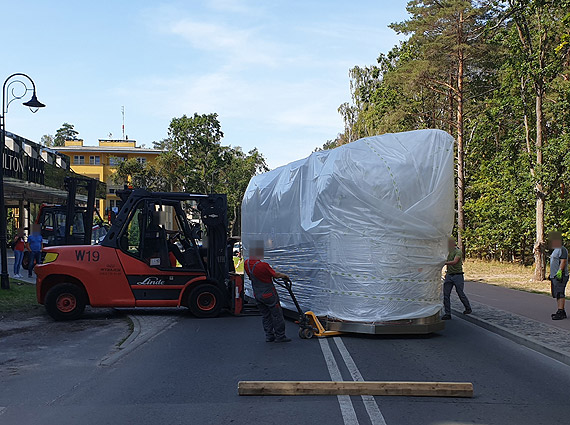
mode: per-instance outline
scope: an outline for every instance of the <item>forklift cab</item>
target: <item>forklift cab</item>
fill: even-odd
[[[37,222],[40,226],[42,237],[46,246],[54,246],[66,244],[65,226],[66,218],[66,207],[57,205],[52,206],[42,205],[39,213]],[[80,210],[76,209],[73,221],[73,231],[70,237],[71,239],[70,244],[74,245],[78,245],[83,243],[85,233],[84,222],[85,209]]]
[[[106,233],[106,228],[95,207],[96,191],[98,182],[94,179],[78,177],[65,177],[65,187],[68,192],[67,200],[65,205],[54,205],[42,204],[35,223],[39,225],[45,246],[78,245],[96,245],[102,241]],[[77,193],[80,189],[87,193],[87,206],[76,206]]]
[[[43,240],[44,246],[77,245],[81,245],[86,244],[86,235],[87,209],[83,207],[76,207],[72,219],[69,233],[66,237],[66,219],[68,212],[66,206],[58,205],[42,205],[35,224],[39,225]],[[90,238],[90,245],[97,245],[103,240],[107,230],[99,216],[95,214],[92,227],[91,232],[87,232],[87,238]]]
[[[132,211],[126,224],[121,231],[119,238],[119,246],[122,251],[152,267],[163,269],[202,271],[206,270],[198,244],[201,233],[200,226],[196,224],[190,224],[187,217],[188,213],[183,202],[179,200],[169,200],[148,198],[139,200]],[[191,204],[186,207],[192,208]]]
[[[184,280],[187,275],[205,276],[209,282],[214,283],[225,295],[230,296],[229,274],[230,270],[227,249],[227,195],[148,192],[142,189],[129,189],[119,193],[124,202],[101,246],[116,248],[126,274],[139,282],[142,276],[154,277],[158,275],[166,275],[173,282],[178,279]]]

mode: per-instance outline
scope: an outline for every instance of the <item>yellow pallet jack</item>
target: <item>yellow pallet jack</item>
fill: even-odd
[[[314,336],[321,337],[326,337],[339,335],[343,333],[339,331],[330,331],[325,329],[317,315],[311,311],[303,312],[292,289],[292,280],[276,279],[274,277],[273,282],[287,290],[299,314],[299,318],[297,322],[299,325],[299,337],[303,339],[310,339]]]

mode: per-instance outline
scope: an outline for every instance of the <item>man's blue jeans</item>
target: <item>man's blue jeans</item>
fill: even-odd
[[[30,253],[29,262],[28,273],[28,277],[32,278],[32,272],[35,265],[40,264],[41,264],[41,251],[31,251]]]
[[[447,274],[446,275],[443,286],[444,302],[444,313],[447,315],[451,315],[450,297],[453,287],[455,287],[458,296],[460,300],[464,306],[466,310],[470,310],[471,308],[469,301],[464,291],[464,274],[457,274],[453,275]]]

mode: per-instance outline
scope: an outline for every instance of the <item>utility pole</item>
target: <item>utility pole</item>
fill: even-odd
[[[121,107],[122,113],[122,140],[126,140],[125,137],[125,110],[124,106]]]
[[[39,102],[36,95],[36,87],[34,82],[28,75],[21,73],[14,73],[5,79],[2,89],[2,101],[0,113],[0,265],[1,269],[0,274],[0,285],[1,289],[10,289],[7,259],[7,229],[6,210],[4,194],[4,154],[6,133],[5,120],[9,104],[14,100],[21,99],[30,91],[32,91],[32,98],[28,101],[23,103],[24,106],[28,106],[34,114],[39,108],[46,107],[43,103]],[[18,84],[22,86],[21,94],[15,94],[20,92],[14,90],[13,84]],[[31,83],[32,87],[27,87],[25,79]],[[9,98],[7,102],[7,95]]]

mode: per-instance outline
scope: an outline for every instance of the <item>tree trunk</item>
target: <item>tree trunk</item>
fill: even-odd
[[[452,135],[453,135],[455,127],[453,123],[454,119],[454,93],[452,88],[454,85],[453,76],[451,71],[450,73],[449,80],[449,84],[450,88],[448,90],[449,111],[448,128],[448,132]]]
[[[464,215],[464,179],[465,175],[464,166],[464,135],[463,108],[464,104],[463,93],[464,71],[464,64],[463,35],[463,12],[461,11],[459,16],[458,31],[458,48],[457,97],[457,187],[457,215],[458,237],[458,246],[462,250],[465,257],[465,247],[463,241],[463,236],[465,228]]]
[[[536,239],[534,247],[535,269],[534,280],[541,281],[545,279],[546,271],[545,240],[545,223],[544,219],[545,205],[545,195],[539,173],[539,178],[537,179],[535,188],[536,194]],[[536,165],[539,170],[543,164],[543,154],[542,150],[544,142],[543,125],[543,97],[544,93],[542,85],[538,85],[536,89],[536,139],[535,143],[536,147]]]
[[[238,211],[238,206],[234,204],[233,211],[233,218],[230,223],[229,235],[234,236],[238,236],[240,235],[239,228],[239,219],[240,219]]]

